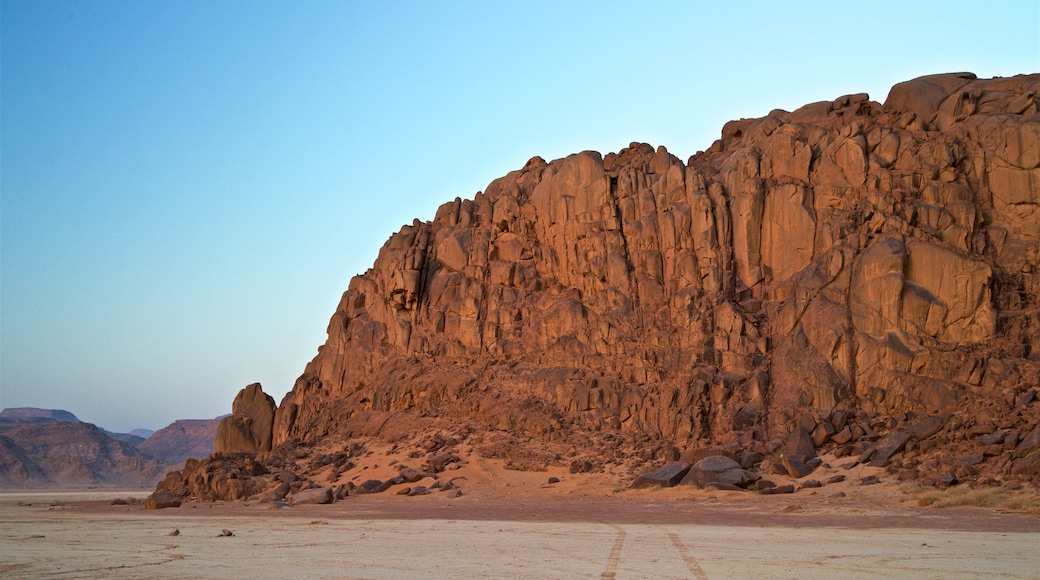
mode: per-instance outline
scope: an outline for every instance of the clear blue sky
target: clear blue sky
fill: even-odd
[[[236,391],[257,380],[279,401],[325,339],[326,324],[351,277],[368,269],[387,236],[416,217],[428,221],[441,203],[476,192],[536,154],[549,160],[582,150],[615,151],[636,140],[664,146],[683,159],[711,145],[725,121],[862,91],[882,102],[892,84],[925,74],[968,70],[985,77],[1040,71],[1040,9],[1036,0],[997,2],[569,2],[127,1],[1,1],[0,35],[0,232],[0,405],[67,409],[108,429],[159,428],[178,418],[207,418],[228,412]]]

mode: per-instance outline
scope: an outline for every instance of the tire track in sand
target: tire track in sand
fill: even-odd
[[[617,533],[610,553],[608,557],[606,568],[599,576],[604,579],[612,579],[616,577],[621,554],[627,534],[624,529],[618,526],[611,526]]]
[[[693,577],[702,580],[707,580],[706,574],[681,540],[677,534],[673,533],[668,533],[667,535],[679,553]]]

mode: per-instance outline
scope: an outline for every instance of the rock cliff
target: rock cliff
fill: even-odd
[[[388,419],[403,414],[513,441],[488,452],[509,458],[539,444],[551,450],[535,460],[554,463],[587,453],[604,462],[621,462],[672,446],[774,451],[799,429],[817,446],[845,446],[841,452],[872,455],[892,432],[909,434],[881,462],[913,479],[951,471],[963,477],[1037,478],[1040,452],[1021,445],[1040,424],[1040,406],[1033,402],[1040,384],[1040,100],[1040,74],[984,80],[962,72],[920,78],[894,86],[883,105],[860,93],[726,124],[719,140],[684,163],[664,148],[638,144],[605,156],[587,151],[548,163],[537,157],[469,199],[442,205],[431,222],[415,221],[389,237],[370,271],[353,278],[328,326],[328,339],[273,414],[272,447],[385,432]]]

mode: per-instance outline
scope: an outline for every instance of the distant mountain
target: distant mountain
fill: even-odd
[[[105,435],[115,440],[125,442],[137,447],[147,439],[143,437],[129,433],[115,433],[102,428],[99,428]]]
[[[8,408],[0,411],[0,422],[42,423],[59,421],[70,422],[81,422],[78,418],[70,412],[63,410],[44,409],[29,407],[21,407],[19,408]]]
[[[190,458],[204,458],[213,453],[217,427],[222,417],[213,419],[201,420],[178,420],[166,427],[155,432],[145,441],[137,446],[139,450],[154,457],[172,464],[179,464]]]
[[[46,409],[27,407],[11,408],[0,411],[0,423],[34,423],[38,424],[56,422],[83,422],[72,413],[64,410]],[[136,446],[144,442],[154,431],[146,429],[137,429],[130,433],[115,433],[99,427],[102,432],[110,438]]]
[[[170,467],[160,460],[147,456],[131,444],[113,439],[90,423],[63,421],[36,422],[33,417],[27,417],[27,421],[19,422],[9,418],[0,423],[0,488],[35,487],[85,487],[106,486],[144,487],[154,485]]]

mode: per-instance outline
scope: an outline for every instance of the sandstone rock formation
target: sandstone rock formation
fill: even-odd
[[[138,445],[138,449],[149,455],[171,464],[182,464],[188,458],[202,459],[213,453],[217,430],[222,418],[203,420],[179,420],[155,432],[146,440]]]
[[[275,403],[272,397],[263,392],[260,383],[254,383],[240,390],[233,403],[233,411],[231,416],[223,418],[218,425],[214,447],[217,452],[240,453],[255,453],[272,450],[272,430],[275,414]]]
[[[404,437],[389,427],[403,414],[419,422],[454,425],[487,456],[510,460],[517,469],[569,462],[579,472],[604,464],[675,460],[667,449],[714,446],[756,462],[767,456],[778,472],[811,470],[816,449],[826,448],[922,481],[1018,478],[1040,483],[1040,450],[1022,445],[1040,425],[1040,255],[1040,74],[984,80],[962,73],[924,77],[894,86],[883,105],[862,93],[725,124],[720,141],[683,163],[664,148],[638,144],[605,156],[587,151],[548,163],[536,157],[472,198],[443,204],[431,222],[415,221],[390,237],[370,270],[352,280],[328,326],[328,340],[275,411],[272,431],[245,420],[237,397],[234,414],[217,449],[265,451],[268,432],[275,452],[300,444],[356,436]],[[798,458],[777,456],[786,444]]]

